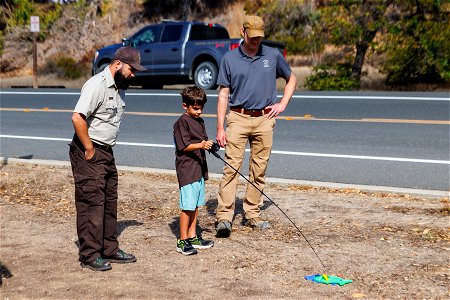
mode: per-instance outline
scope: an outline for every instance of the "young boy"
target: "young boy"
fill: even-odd
[[[175,123],[173,127],[174,140],[176,151],[176,169],[180,190],[180,207],[182,210],[180,216],[180,239],[177,240],[177,251],[185,255],[197,254],[197,249],[207,249],[214,245],[213,241],[208,240],[204,240],[196,234],[196,228],[198,212],[198,207],[205,205],[205,185],[204,181],[208,179],[208,174],[205,150],[209,150],[213,144],[213,140],[208,140],[204,122],[200,116],[207,100],[205,92],[200,88],[196,86],[191,86],[184,89],[181,94],[182,98],[182,106],[185,112]]]

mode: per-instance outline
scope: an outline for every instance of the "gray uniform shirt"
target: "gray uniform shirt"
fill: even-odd
[[[291,70],[285,59],[277,49],[262,45],[257,54],[253,57],[248,56],[243,50],[242,45],[236,49],[226,52],[221,62],[218,78],[218,85],[224,86],[230,88],[230,94],[229,105],[233,107],[238,106],[248,109],[262,109],[275,103],[277,99],[276,80],[278,77],[289,78],[291,74]]]
[[[125,91],[117,89],[112,75],[108,67],[105,70],[94,76],[87,81],[82,88],[80,97],[74,111],[82,114],[86,117],[88,128],[88,133],[92,141],[104,145],[115,146],[121,121],[125,108]]]

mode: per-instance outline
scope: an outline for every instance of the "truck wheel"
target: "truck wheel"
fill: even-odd
[[[207,61],[198,65],[197,69],[195,70],[194,79],[196,85],[204,89],[212,89],[216,88],[218,73],[217,67],[214,63]]]
[[[103,71],[109,64],[110,63],[105,63],[101,64],[98,68],[96,68],[95,74],[97,74]]]

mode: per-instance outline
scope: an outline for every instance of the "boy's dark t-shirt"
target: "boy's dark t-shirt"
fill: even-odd
[[[176,170],[179,186],[181,187],[199,180],[203,177],[206,181],[208,178],[208,173],[205,150],[199,149],[188,152],[181,151],[191,144],[199,143],[204,140],[208,139],[206,132],[204,121],[202,118],[194,118],[187,114],[183,114],[174,124],[173,131],[175,145],[176,161]]]

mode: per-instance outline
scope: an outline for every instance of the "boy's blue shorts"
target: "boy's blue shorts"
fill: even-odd
[[[195,211],[197,207],[205,205],[205,188],[204,177],[197,181],[187,185],[180,187],[180,209],[190,211]]]

